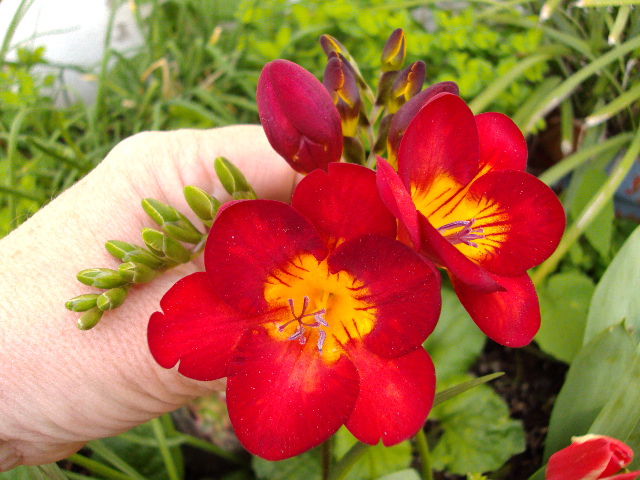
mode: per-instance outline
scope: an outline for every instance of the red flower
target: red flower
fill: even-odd
[[[550,457],[545,473],[545,480],[594,480],[598,479],[617,480],[632,480],[640,476],[640,471],[613,475],[630,463],[633,457],[633,451],[625,444],[611,437],[590,434],[580,437],[574,437],[571,445],[557,452]]]
[[[516,347],[529,343],[539,328],[540,315],[536,292],[526,272],[543,261],[554,251],[563,233],[565,222],[562,206],[553,191],[536,178],[525,172],[527,149],[523,136],[514,123],[501,113],[487,113],[474,116],[462,99],[450,93],[440,93],[431,98],[410,123],[401,140],[398,153],[398,173],[383,159],[378,160],[378,182],[380,192],[385,202],[400,222],[399,237],[447,270],[461,302],[484,333],[499,343]]]
[[[257,105],[261,122],[271,146],[299,173],[308,173],[317,168],[326,170],[329,163],[340,161],[343,142],[341,119],[329,93],[320,81],[303,68],[292,62],[284,60],[275,60],[265,65],[259,79],[257,89]]]
[[[363,443],[392,445],[410,437],[422,427],[432,404],[435,386],[434,366],[421,345],[436,325],[440,307],[438,272],[429,262],[396,239],[396,222],[377,195],[374,172],[358,165],[334,163],[326,171],[316,170],[304,178],[295,191],[291,206],[276,201],[258,200],[234,202],[221,212],[211,228],[205,254],[206,272],[189,275],[173,286],[161,301],[162,312],[153,313],[147,330],[151,353],[159,364],[168,369],[180,362],[178,371],[191,379],[210,380],[228,376],[227,397],[230,419],[241,442],[250,452],[273,461],[296,455],[325,441],[343,424]]]

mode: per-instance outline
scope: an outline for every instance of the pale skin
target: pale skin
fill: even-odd
[[[104,250],[104,242],[115,239],[142,245],[140,229],[155,226],[140,207],[140,199],[150,197],[172,205],[184,213],[190,212],[182,195],[184,185],[196,185],[224,201],[229,198],[214,175],[213,159],[222,155],[234,162],[245,174],[260,197],[288,201],[298,178],[292,170],[271,148],[259,126],[236,126],[204,131],[187,130],[138,134],[118,144],[96,169],[37,213],[20,227],[0,241],[0,461],[0,472],[21,465],[45,464],[65,458],[79,449],[89,440],[116,435],[166,412],[172,411],[194,398],[225,387],[223,381],[197,382],[181,376],[175,369],[165,370],[156,364],[149,352],[146,340],[146,329],[149,315],[159,309],[159,299],[178,278],[202,268],[202,261],[174,268],[149,284],[134,287],[123,307],[106,314],[98,325],[90,331],[79,331],[76,326],[79,314],[67,311],[64,306],[66,300],[80,294],[102,292],[80,284],[75,278],[77,271],[93,267],[117,268],[119,262]]]

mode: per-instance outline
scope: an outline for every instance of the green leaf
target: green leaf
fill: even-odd
[[[587,343],[606,328],[617,324],[624,319],[627,326],[635,330],[640,330],[640,274],[640,227],[637,227],[621,248],[605,272],[595,290],[589,310],[583,343]]]
[[[549,430],[545,444],[545,459],[555,452],[570,444],[571,437],[586,434],[597,416],[616,390],[620,388],[621,381],[633,357],[636,347],[631,334],[620,324],[600,333],[578,352],[568,372],[563,386],[556,400],[549,424]]]
[[[510,418],[508,406],[488,385],[481,385],[440,405],[433,409],[430,418],[438,421],[438,428],[442,430],[442,434],[431,454],[435,470],[445,470],[451,473],[462,474],[491,471],[498,469],[512,456],[523,451],[525,447],[524,431],[520,422]],[[470,376],[461,376],[448,381],[459,383],[469,380]]]
[[[442,288],[442,310],[440,318],[434,331],[423,344],[435,363],[437,378],[441,381],[456,375],[466,373],[470,367],[475,361],[482,350],[486,339],[484,335],[475,325],[460,303],[455,293],[449,288]]]
[[[606,181],[608,177],[604,172],[597,168],[589,168],[576,175],[572,181],[569,189],[572,199],[569,204],[569,213],[573,219],[578,217],[597,191]],[[613,200],[609,199],[600,212],[589,226],[585,229],[584,233],[589,242],[606,261],[610,258],[611,242],[613,231],[614,209]]]
[[[538,288],[542,320],[541,328],[536,337],[536,341],[542,350],[565,362],[570,363],[581,348],[588,311],[588,306],[591,300],[595,287],[590,277],[578,270],[573,270],[556,274],[548,278],[544,285]]]
[[[490,374],[481,377],[472,379],[437,392],[434,399],[433,405],[434,407],[467,391],[478,386],[489,382],[505,374],[503,372],[498,372]]]
[[[344,479],[351,480],[374,480],[381,476],[406,468],[410,465],[412,458],[411,447],[410,442],[406,441],[390,447],[385,447],[382,443],[369,447],[354,465]],[[346,454],[357,441],[344,426],[334,435],[334,455],[339,458]]]
[[[6,472],[0,473],[0,480],[67,480],[67,478],[56,464],[47,464],[49,465],[33,466],[20,466]]]
[[[315,448],[294,457],[287,459],[273,462],[254,456],[252,458],[252,467],[259,479],[270,480],[297,480],[302,478],[306,480],[321,480],[320,457],[320,448]]]

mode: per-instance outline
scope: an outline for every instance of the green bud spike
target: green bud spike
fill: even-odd
[[[202,238],[202,234],[189,220],[189,219],[172,207],[154,199],[149,198],[141,200],[142,206],[145,211],[161,228],[167,234],[180,241],[196,244],[200,242]]]
[[[86,285],[99,288],[109,289],[121,286],[127,283],[127,281],[121,278],[117,271],[105,268],[93,268],[84,270],[78,273],[77,276],[78,281]]]
[[[214,167],[217,175],[222,185],[229,194],[235,199],[256,199],[257,197],[254,191],[240,170],[228,160],[223,157],[217,157],[214,162]]]
[[[134,262],[143,264],[155,270],[162,268],[165,265],[163,261],[142,247],[129,243],[116,240],[111,240],[105,243],[106,250],[117,259],[123,262]]]
[[[95,294],[84,294],[73,298],[69,300],[65,303],[65,306],[68,310],[76,312],[83,312],[95,307],[96,307],[96,300],[101,295]]]
[[[191,255],[189,251],[176,240],[156,230],[148,228],[142,229],[142,237],[147,247],[154,253],[164,259],[177,263],[185,263],[191,260]]]
[[[121,277],[129,282],[136,283],[145,283],[151,281],[156,275],[156,271],[143,264],[132,262],[127,262],[120,265],[119,264],[118,271]]]
[[[98,308],[95,307],[87,311],[82,314],[78,321],[78,328],[81,330],[88,330],[94,327],[100,320],[104,312]]]
[[[102,311],[112,310],[118,307],[123,304],[125,300],[127,295],[128,289],[123,287],[110,289],[99,296],[96,302],[97,307]]]
[[[221,204],[219,201],[200,188],[193,186],[186,186],[184,189],[184,195],[187,202],[192,210],[202,221],[207,227],[211,226]]]

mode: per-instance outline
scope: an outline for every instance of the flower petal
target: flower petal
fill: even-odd
[[[479,177],[470,187],[464,202],[448,216],[463,220],[475,219],[474,228],[483,228],[484,238],[476,240],[478,247],[461,244],[457,246],[462,253],[493,273],[507,276],[518,275],[542,262],[551,255],[556,248],[562,236],[565,225],[565,217],[562,205],[554,192],[537,178],[525,172],[513,170],[501,170],[490,172]]]
[[[415,250],[420,250],[420,230],[418,220],[418,213],[409,193],[397,173],[390,164],[380,157],[377,157],[377,163],[376,180],[378,191],[382,200],[391,213],[395,216],[407,233],[412,244]]]
[[[433,403],[435,391],[435,371],[434,366],[427,352],[421,347],[411,352],[396,358],[382,358],[372,353],[357,342],[350,342],[348,352],[357,369],[360,379],[360,390],[355,407],[345,425],[359,441],[368,444],[377,444],[380,440],[387,446],[396,444],[413,436],[423,427]]]
[[[312,74],[294,63],[284,60],[276,60],[265,65],[259,78],[257,90],[257,103],[260,119],[271,146],[298,172],[307,173],[317,168],[326,169],[329,163],[339,161],[342,153],[342,134],[341,119],[328,91],[324,87]]]
[[[440,291],[440,278],[436,268],[407,246],[393,239],[381,236],[366,235],[340,245],[327,259],[331,273],[345,271],[364,284],[362,289],[368,293],[360,299],[373,306],[375,319],[374,329],[362,338],[369,349],[379,355],[394,357],[418,348],[435,327],[439,316],[441,304]]]
[[[279,460],[299,454],[318,445],[330,437],[347,419],[353,410],[359,389],[358,374],[352,362],[345,355],[333,364],[326,364],[319,356],[315,345],[310,343],[303,345],[296,341],[276,341],[261,327],[250,329],[241,341],[229,371],[227,387],[227,400],[230,418],[235,432],[243,446],[250,452],[268,460]]]
[[[435,84],[430,86],[407,101],[393,116],[389,126],[388,139],[388,145],[389,159],[390,163],[394,163],[402,138],[410,123],[421,109],[438,94],[446,92],[456,95],[460,94],[458,87],[454,82],[447,81]]]
[[[545,480],[592,480],[604,478],[618,471],[630,463],[633,457],[633,451],[625,444],[613,438],[599,435],[587,435],[575,438],[572,444],[552,455],[549,459],[545,474]],[[625,474],[611,477],[617,479],[624,478]],[[632,476],[628,478],[636,478]]]
[[[462,304],[479,328],[491,339],[503,345],[511,347],[520,347],[529,344],[540,328],[540,312],[537,294],[528,274],[524,273],[518,276],[506,277],[492,276],[505,290],[485,294],[468,286],[451,276],[452,283],[456,293]]]
[[[257,321],[238,313],[226,304],[214,291],[205,273],[199,272],[185,277],[179,281],[165,294],[160,302],[163,312],[155,312],[150,318],[147,334],[150,351],[156,361],[164,368],[172,368],[180,360],[178,371],[187,377],[198,380],[212,380],[226,376],[233,351],[244,332]]]
[[[447,269],[452,277],[454,277],[460,282],[480,292],[492,292],[501,290],[500,285],[492,278],[490,274],[481,267],[470,260],[445,239],[439,231],[433,227],[429,221],[421,214],[419,214],[419,220],[421,232],[422,249],[421,252],[438,265]]]
[[[272,272],[284,270],[288,263],[303,253],[310,253],[320,260],[324,259],[327,253],[325,245],[314,226],[303,216],[293,208],[281,202],[266,200],[250,200],[235,203],[219,214],[211,229],[204,254],[207,273],[215,291],[231,306],[245,313],[254,315],[264,313],[268,307],[263,295],[265,283]]]
[[[377,191],[375,173],[369,169],[358,165],[342,163],[333,163],[329,165],[328,173],[320,170],[315,171],[306,176],[295,189],[292,199],[292,205],[312,222],[330,249],[344,241],[368,233],[385,235],[396,238],[396,220],[385,206]]]
[[[477,126],[480,145],[480,170],[512,169],[519,170],[525,170],[527,161],[528,150],[525,138],[515,123],[504,114],[490,112],[477,115],[475,118]]]
[[[457,184],[465,185],[477,174],[479,166],[479,144],[477,128],[474,117],[470,109],[460,97],[449,93],[441,93],[429,101],[416,115],[407,129],[400,144],[398,155],[398,171],[405,185],[421,192],[428,191],[433,183],[447,177]]]

